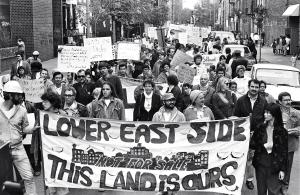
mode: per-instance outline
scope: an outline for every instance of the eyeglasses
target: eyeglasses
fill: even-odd
[[[86,76],[84,75],[79,75],[76,77],[80,78],[84,78]]]
[[[71,97],[75,95],[67,94],[66,94],[63,96],[67,97]]]
[[[290,99],[285,99],[283,100],[282,101],[288,102],[293,100]]]

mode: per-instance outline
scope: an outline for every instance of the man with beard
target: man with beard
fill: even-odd
[[[293,162],[294,152],[298,150],[299,145],[300,125],[300,112],[292,107],[291,104],[291,95],[287,92],[283,92],[279,94],[278,98],[282,113],[283,122],[284,122],[285,129],[287,129],[289,134],[288,139],[288,169],[286,174],[284,178],[285,184],[283,191],[287,192],[289,184],[291,170]]]
[[[250,116],[250,128],[251,136],[252,136],[254,131],[259,131],[259,129],[257,129],[258,125],[262,124],[264,121],[264,115],[265,109],[267,105],[265,98],[259,95],[259,87],[260,83],[259,81],[255,79],[251,79],[248,83],[248,92],[244,95],[240,97],[237,101],[235,108],[235,112],[234,115],[238,117],[246,117]],[[246,171],[246,178],[247,176],[246,184],[249,189],[253,190],[254,188],[253,180],[254,178],[254,169],[252,165],[252,159],[254,154],[254,150],[249,149],[248,156]],[[250,142],[250,146],[252,144],[251,140]]]
[[[159,111],[154,114],[152,121],[157,122],[182,122],[186,121],[184,114],[178,110],[175,106],[176,100],[173,94],[171,93],[167,93],[162,96],[163,105]]]
[[[4,86],[4,102],[0,104],[0,131],[1,139],[6,142],[9,141],[10,143],[10,150],[12,159],[15,166],[18,170],[21,177],[24,181],[26,192],[26,194],[35,195],[36,193],[35,184],[34,184],[32,168],[22,142],[24,134],[30,134],[39,128],[37,125],[33,129],[29,128],[29,123],[28,121],[26,108],[25,108],[20,105],[23,100],[23,91],[20,85],[17,81],[8,81]]]

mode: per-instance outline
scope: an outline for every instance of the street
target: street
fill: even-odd
[[[293,166],[291,176],[291,180],[289,192],[289,195],[300,195],[300,185],[299,187],[300,179],[300,152],[299,150],[295,153]],[[289,65],[290,63],[290,56],[274,55],[272,52],[272,48],[268,47],[262,47],[262,60],[265,64],[266,62]],[[108,191],[100,192],[97,190],[78,190],[70,189],[70,195],[83,195],[81,194],[90,195],[100,194],[107,195],[111,195],[120,194],[119,192],[113,191]],[[52,72],[56,67],[57,63],[57,59],[53,59],[42,63],[43,66],[48,69]],[[43,181],[43,176],[38,176],[40,177],[35,177],[36,183],[38,190],[38,194],[44,194]],[[179,195],[187,194],[190,195],[203,195],[207,194],[212,195],[216,195],[219,193],[211,193],[181,192],[176,193]],[[257,194],[256,190],[250,190],[246,189],[245,184],[242,190],[242,195],[250,195]],[[142,194],[139,192],[121,192],[125,195],[127,194],[134,195]],[[156,194],[153,192],[142,192],[146,195],[150,195]],[[299,63],[297,68],[300,68]]]

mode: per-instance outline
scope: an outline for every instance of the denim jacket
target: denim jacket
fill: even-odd
[[[110,119],[121,120],[125,120],[125,110],[123,102],[120,99],[112,97],[110,100],[111,100],[108,106],[106,106],[104,99],[105,98],[101,98],[101,99],[97,101],[93,101],[91,106],[92,108],[92,110],[90,114],[90,117],[97,118]]]

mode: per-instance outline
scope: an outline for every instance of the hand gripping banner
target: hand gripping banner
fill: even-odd
[[[42,143],[45,177],[45,184],[50,187],[58,187],[96,189],[102,188],[110,190],[131,191],[190,191],[215,192],[229,194],[241,194],[249,144],[250,131],[249,126],[249,118],[240,118],[227,120],[204,122],[167,123],[117,121],[112,120],[85,118],[77,118],[42,112],[40,114]]]

